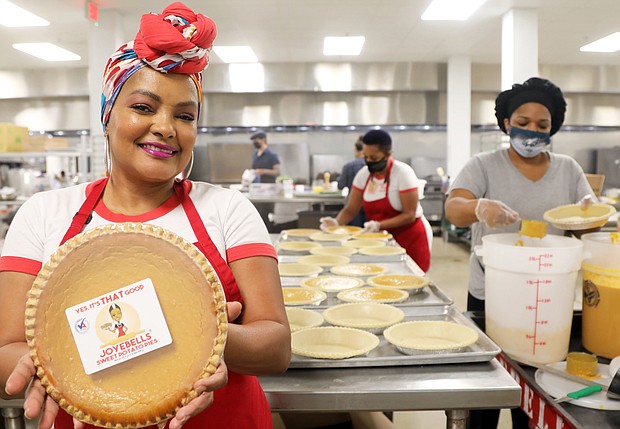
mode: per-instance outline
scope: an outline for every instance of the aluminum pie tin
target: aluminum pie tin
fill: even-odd
[[[404,312],[398,308],[388,304],[369,302],[361,302],[359,303],[349,303],[332,306],[323,311],[323,316],[327,322],[333,325],[366,330],[371,333],[380,334],[386,328],[402,321],[405,316]]]
[[[320,359],[344,359],[367,354],[379,345],[380,341],[379,337],[369,332],[363,330],[343,327],[318,327],[314,328],[303,329],[292,333],[291,338],[291,348],[293,353],[298,355]]]
[[[289,323],[291,332],[295,332],[304,329],[317,327],[323,324],[325,318],[317,311],[295,307],[287,307],[285,308]]]
[[[383,332],[385,339],[396,347],[400,352],[410,355],[416,354],[422,352],[426,353],[431,352],[438,353],[459,351],[477,342],[479,335],[474,329],[457,323],[445,321],[432,321],[412,321],[400,323],[392,326]]]

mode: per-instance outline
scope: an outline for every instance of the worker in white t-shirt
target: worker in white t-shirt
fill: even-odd
[[[366,164],[355,176],[346,206],[341,210],[335,218],[329,217],[321,218],[321,228],[336,225],[344,225],[351,221],[363,207],[368,220],[364,225],[365,232],[376,232],[385,230],[392,234],[397,242],[424,272],[428,271],[430,264],[430,251],[432,243],[432,228],[425,218],[419,201],[417,176],[410,166],[392,158],[392,143],[390,135],[386,131],[378,129],[369,131],[363,136],[363,153]]]

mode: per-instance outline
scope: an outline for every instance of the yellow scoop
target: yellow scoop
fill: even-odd
[[[521,235],[536,238],[544,238],[547,233],[547,223],[542,221],[522,219],[521,222],[521,227],[519,231],[519,235]]]

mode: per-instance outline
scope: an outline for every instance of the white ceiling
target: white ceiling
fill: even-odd
[[[620,54],[579,53],[579,47],[601,37],[620,30],[620,0],[489,0],[466,22],[438,22],[420,21],[420,15],[431,0],[185,0],[186,5],[213,18],[218,27],[218,36],[215,43],[219,45],[251,45],[261,62],[314,62],[337,61],[382,62],[445,62],[452,55],[468,55],[474,63],[501,63],[501,23],[503,14],[512,8],[533,8],[539,11],[539,63],[544,64],[567,64],[620,65]],[[11,0],[17,4],[50,21],[52,26],[35,28],[0,28],[0,69],[17,69],[88,66],[87,42],[90,24],[85,15],[84,0]],[[118,10],[124,19],[126,40],[133,39],[142,13],[159,12],[172,0],[95,0],[101,10]],[[12,49],[11,43],[50,41],[82,55],[82,61],[69,63],[48,63]],[[323,36],[366,35],[365,47],[359,57],[323,57],[322,52]],[[216,55],[211,54],[213,64],[220,62]]]

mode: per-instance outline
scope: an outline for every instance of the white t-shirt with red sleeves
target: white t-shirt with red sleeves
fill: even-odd
[[[15,271],[36,275],[44,263],[59,246],[75,215],[92,189],[90,183],[35,194],[22,205],[14,217],[6,237],[0,258],[0,271]],[[225,261],[230,262],[252,256],[266,256],[277,258],[276,252],[272,244],[267,230],[260,216],[250,201],[237,191],[222,188],[202,182],[192,182],[190,197],[197,209],[211,239]],[[162,227],[172,231],[194,244],[197,240],[186,214],[177,197],[174,193],[166,202],[153,211],[137,216],[128,216],[110,212],[100,199],[92,214],[92,219],[84,228],[84,232],[105,224],[125,222],[142,222]]]
[[[390,174],[387,194],[389,202],[394,209],[398,211],[403,210],[400,194],[406,192],[418,191],[418,179],[414,171],[409,165],[394,159]],[[385,177],[379,177],[375,176],[368,180],[370,173],[367,166],[364,166],[356,175],[353,181],[353,187],[359,190],[363,193],[363,200],[367,202],[371,202],[379,200],[385,197],[386,193],[386,188]],[[421,217],[424,211],[419,203],[416,212],[416,217]]]

